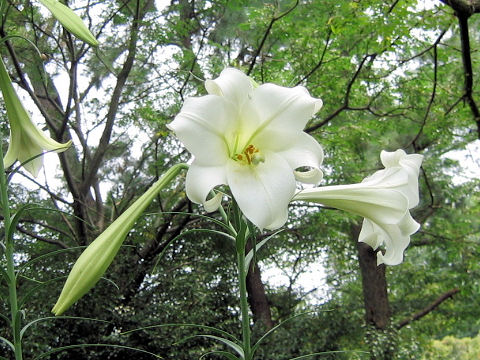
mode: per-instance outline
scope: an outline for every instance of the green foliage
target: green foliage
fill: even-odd
[[[436,340],[432,341],[428,348],[424,353],[422,359],[433,359],[444,360],[448,359],[459,360],[472,360],[480,358],[480,338],[479,336],[472,338],[468,337],[464,338],[457,338],[452,336],[448,336],[440,340]]]

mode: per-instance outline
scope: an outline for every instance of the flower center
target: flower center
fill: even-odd
[[[238,161],[245,165],[257,165],[260,163],[265,161],[263,154],[261,154],[258,148],[257,148],[252,144],[250,144],[244,149],[242,153],[235,154],[234,156],[234,160]]]

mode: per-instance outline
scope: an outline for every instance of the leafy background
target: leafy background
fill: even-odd
[[[465,171],[466,160],[454,160],[447,155],[470,147],[470,168],[478,170],[478,121],[471,105],[478,95],[476,69],[478,62],[478,16],[455,8],[463,1],[366,0],[348,1],[248,1],[238,0],[198,1],[176,0],[162,4],[150,0],[106,1],[71,1],[68,5],[81,15],[101,43],[97,51],[76,40],[34,2],[7,1],[8,15],[0,30],[0,35],[19,34],[31,39],[47,59],[41,59],[27,42],[13,39],[0,49],[12,76],[36,120],[58,140],[74,140],[74,148],[60,155],[47,155],[45,175],[33,180],[26,172],[16,176],[10,192],[14,205],[32,201],[43,207],[29,211],[19,223],[17,236],[17,263],[24,268],[18,289],[24,301],[25,323],[39,319],[24,334],[26,358],[73,359],[149,359],[153,356],[117,346],[121,345],[144,350],[168,359],[193,359],[222,346],[197,335],[206,333],[202,328],[167,324],[195,324],[214,326],[236,335],[240,334],[233,247],[222,238],[198,233],[178,236],[189,229],[215,226],[200,216],[202,209],[186,200],[182,178],[162,193],[130,234],[123,248],[101,282],[65,315],[95,319],[50,318],[50,310],[81,247],[89,243],[171,165],[191,157],[166,128],[188,96],[204,95],[203,79],[216,77],[226,65],[240,68],[260,83],[271,82],[285,86],[303,85],[325,105],[306,127],[325,149],[324,184],[356,183],[379,168],[379,151],[400,148],[426,156],[420,177],[421,203],[412,213],[423,226],[413,238],[402,265],[385,268],[362,265],[375,254],[357,246],[356,237],[361,219],[333,210],[292,204],[287,228],[258,253],[256,272],[250,274],[250,301],[256,338],[272,326],[287,320],[262,346],[257,359],[289,359],[313,352],[331,352],[314,359],[473,359],[479,356],[479,180]],[[458,21],[467,16],[473,84],[469,90],[466,83],[465,41]],[[289,279],[283,283],[267,282],[264,268],[280,267]],[[312,268],[323,268],[326,276],[303,284],[299,279]],[[0,289],[0,313],[8,314],[7,289],[2,281]],[[76,344],[109,344],[113,346],[84,346],[46,354],[52,350]],[[1,111],[4,150],[8,139],[7,121]],[[0,336],[9,337],[8,325],[0,319]],[[11,356],[0,343],[0,353]],[[371,287],[389,295],[381,297]]]

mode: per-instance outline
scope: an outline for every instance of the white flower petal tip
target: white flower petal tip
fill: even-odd
[[[316,114],[323,106],[323,101],[320,99],[316,99],[314,102],[314,106],[313,113],[312,115]]]
[[[214,212],[221,206],[221,204],[223,197],[223,193],[219,192],[215,195],[215,196],[208,200],[203,203],[203,204],[205,211],[209,213]]]
[[[296,171],[294,172],[296,180],[303,183],[307,184],[311,184],[318,185],[322,179],[323,177],[323,173],[320,169],[316,168],[306,171]]]
[[[359,241],[366,243],[375,249],[381,246],[385,247],[385,252],[378,251],[377,256],[377,264],[397,265],[403,261],[403,254],[410,242],[410,236],[417,232],[420,226],[411,216],[409,210],[417,205],[419,201],[419,195],[418,178],[423,156],[417,154],[407,155],[402,149],[394,152],[381,151],[381,159],[385,168],[364,179],[361,183],[349,185],[318,187],[301,191],[295,195],[294,200],[301,200],[314,202],[344,210],[365,217],[359,237]]]
[[[323,150],[315,139],[302,130],[311,118],[322,107],[322,101],[312,97],[304,87],[287,88],[271,84],[257,85],[252,79],[237,69],[225,68],[217,79],[205,80],[206,96],[187,99],[180,112],[168,126],[177,136],[194,156],[194,160],[187,174],[186,183],[186,192],[190,200],[196,203],[204,204],[207,211],[218,207],[214,200],[210,205],[206,200],[211,190],[217,185],[228,185],[236,201],[246,218],[260,228],[274,229],[282,226],[287,220],[287,209],[296,188],[295,178],[310,183],[319,183],[322,174],[319,168],[323,160]],[[313,169],[304,173],[298,173],[294,170],[303,167]]]

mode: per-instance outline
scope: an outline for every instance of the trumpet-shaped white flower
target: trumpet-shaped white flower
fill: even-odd
[[[307,122],[322,106],[321,100],[312,98],[304,87],[286,88],[271,84],[256,85],[253,80],[238,70],[227,67],[216,80],[207,80],[205,84],[208,95],[201,97],[187,99],[180,112],[169,126],[193,155],[194,160],[187,174],[186,183],[187,195],[192,202],[204,204],[209,193],[216,185],[228,185],[243,214],[253,223],[260,228],[274,229],[283,225],[287,218],[287,207],[295,192],[296,184],[295,179],[310,183],[318,183],[322,175],[319,167],[323,159],[323,150],[314,138],[302,131]],[[312,169],[303,173],[294,170],[305,166]]]
[[[358,184],[320,187],[304,190],[296,194],[294,199],[314,202],[351,212],[364,217],[363,225],[358,239],[376,249],[381,245],[385,245],[385,253],[377,252],[377,264],[397,265],[403,261],[403,254],[410,241],[410,236],[418,230],[420,226],[411,216],[409,210],[417,205],[419,201],[418,178],[423,156],[418,154],[407,155],[402,149],[394,152],[382,151],[380,156],[385,169],[376,172]]]
[[[4,166],[9,168],[17,159],[23,164],[24,168],[28,171],[36,178],[43,164],[43,156],[33,158],[41,154],[44,150],[51,151],[62,152],[68,149],[71,144],[71,140],[64,144],[59,143],[44,134],[32,121],[28,113],[21,102],[13,87],[9,76],[2,60],[0,58],[0,87],[3,97],[10,125],[10,135],[9,146],[4,158]]]

